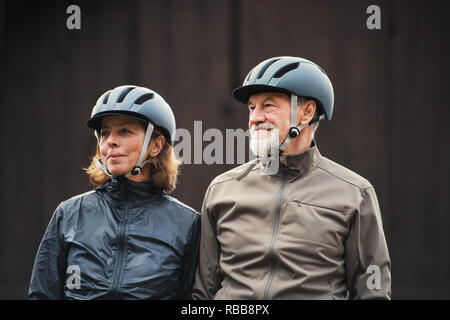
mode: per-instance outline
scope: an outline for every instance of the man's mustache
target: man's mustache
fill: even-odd
[[[256,124],[251,127],[251,132],[262,129],[266,130],[271,129],[278,129],[276,128],[278,127],[271,123],[266,123],[266,122],[264,123]]]

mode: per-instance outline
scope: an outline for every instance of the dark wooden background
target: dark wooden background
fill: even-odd
[[[331,79],[335,90],[335,110],[333,121],[322,124],[317,133],[317,141],[322,154],[366,177],[375,186],[379,199],[392,261],[393,299],[450,298],[449,137],[449,57],[450,1],[344,1],[326,0],[304,1],[237,0],[83,1],[0,1],[0,30],[2,49],[1,69],[0,168],[0,299],[22,299],[26,297],[35,254],[50,217],[60,201],[91,189],[82,168],[87,166],[95,144],[92,132],[84,125],[99,94],[118,85],[133,84],[150,87],[160,93],[173,107],[178,127],[193,131],[194,120],[202,120],[203,129],[247,128],[247,111],[231,99],[231,90],[240,84],[249,69],[262,60],[276,55],[293,55],[311,59],[324,68]],[[212,178],[234,165],[190,165],[183,166],[179,185],[174,196],[200,211],[204,192]],[[81,30],[71,31],[66,28],[66,7],[75,3],[81,7]],[[368,30],[366,8],[372,4],[381,6],[382,30]]]

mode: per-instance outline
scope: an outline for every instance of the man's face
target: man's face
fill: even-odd
[[[251,137],[250,142],[250,146],[253,153],[260,156],[263,156],[267,154],[268,149],[276,147],[284,140],[288,133],[290,126],[290,100],[287,94],[279,93],[259,93],[251,96],[248,101],[249,117],[249,126]]]

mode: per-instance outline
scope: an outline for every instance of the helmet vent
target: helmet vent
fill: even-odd
[[[128,93],[136,87],[130,87],[126,89],[120,94],[120,96],[118,98],[117,103],[119,103],[123,102],[123,101]]]
[[[112,91],[108,91],[105,95],[102,102],[104,104],[106,104],[111,92]]]
[[[299,64],[299,62],[295,62],[287,65],[278,70],[273,76],[273,78],[279,78],[281,77],[290,71],[295,69],[298,68]]]
[[[147,93],[138,98],[135,102],[135,104],[140,105],[148,101],[149,100],[153,99],[154,95],[153,93]]]
[[[248,82],[252,74],[254,69],[252,69],[249,73],[246,79],[245,78],[245,82]]]
[[[270,66],[271,65],[277,61],[280,60],[279,57],[278,59],[274,59],[269,61],[262,67],[257,76],[257,79],[260,79],[263,75],[265,72]]]

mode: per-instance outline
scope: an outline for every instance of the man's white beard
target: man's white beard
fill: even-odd
[[[279,150],[279,132],[278,128],[274,125],[270,123],[262,123],[257,125],[253,125],[250,129],[250,148],[254,155],[261,157],[265,157],[269,155],[274,156]],[[271,129],[270,131],[267,129]]]

